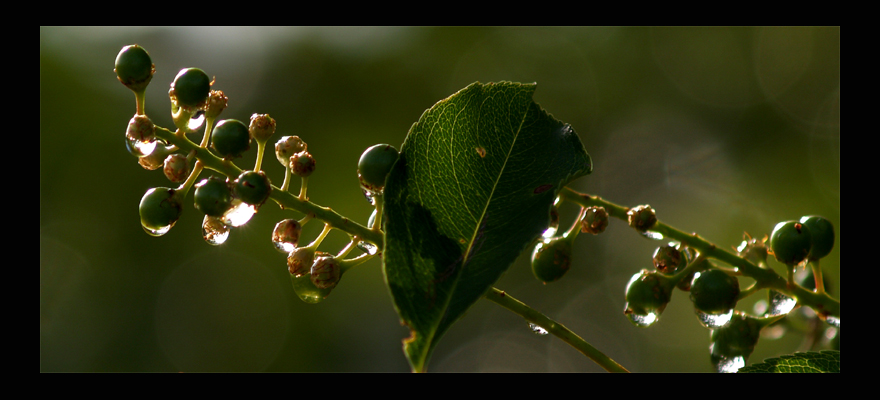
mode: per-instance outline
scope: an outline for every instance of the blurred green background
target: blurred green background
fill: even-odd
[[[233,230],[226,244],[213,248],[200,237],[201,216],[189,198],[181,221],[165,236],[153,239],[140,228],[137,206],[147,188],[170,185],[160,171],[145,171],[125,149],[123,132],[135,109],[133,94],[116,80],[112,65],[121,46],[137,43],[149,50],[157,71],[147,93],[147,113],[159,126],[172,127],[167,89],[179,69],[197,66],[216,78],[215,87],[231,98],[223,117],[247,120],[252,113],[268,113],[277,120],[277,135],[300,135],[318,161],[308,186],[311,200],[365,223],[372,210],[358,188],[355,166],[362,151],[375,143],[401,144],[408,130],[426,108],[471,83],[505,80],[538,83],[535,101],[577,130],[594,162],[594,173],[572,186],[623,205],[651,204],[661,220],[729,248],[741,243],[744,231],[761,238],[778,222],[810,214],[821,214],[836,224],[838,244],[823,264],[833,292],[839,299],[840,175],[840,29],[836,27],[720,27],[692,28],[598,27],[376,27],[182,28],[42,27],[40,31],[40,371],[409,371],[400,343],[409,333],[400,324],[383,281],[379,259],[350,271],[328,299],[314,306],[300,302],[290,286],[284,255],[274,250],[269,240],[275,222],[298,215],[269,203],[245,226]],[[563,280],[544,286],[531,276],[527,256],[521,256],[496,286],[564,324],[633,372],[710,371],[708,331],[700,326],[685,292],[676,292],[658,324],[646,329],[633,326],[623,315],[625,286],[631,275],[647,267],[658,242],[644,239],[616,219],[604,234],[579,236],[573,267]],[[445,335],[429,363],[429,371],[601,371],[599,367],[553,336],[535,336],[520,317],[482,300]],[[749,362],[801,350],[805,336],[791,332],[780,339],[762,338]],[[277,185],[283,180],[283,167],[267,155],[263,168]],[[321,247],[333,252],[345,245],[345,237],[334,231]],[[251,167],[255,156],[253,149],[237,164]],[[304,237],[313,238],[320,227],[309,223]],[[563,224],[568,224],[575,210],[563,208]],[[748,311],[761,295],[738,306]]]

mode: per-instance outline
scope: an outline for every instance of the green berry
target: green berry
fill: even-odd
[[[378,144],[366,149],[358,161],[358,174],[359,180],[363,188],[372,192],[381,193],[384,189],[386,178],[394,164],[398,158],[399,154],[398,150],[392,146],[387,144]]]
[[[290,164],[290,158],[295,154],[307,150],[307,144],[298,136],[284,136],[277,141],[275,145],[276,157],[281,164],[287,168]]]
[[[572,246],[571,241],[566,237],[555,237],[538,242],[533,251],[531,261],[532,272],[536,278],[545,283],[553,282],[559,279],[570,269],[572,252]]]
[[[232,192],[226,179],[214,176],[203,180],[195,185],[194,199],[196,208],[207,215],[214,217],[221,217],[232,207],[233,197]]]
[[[146,88],[151,80],[155,72],[155,68],[147,51],[142,47],[135,44],[123,47],[117,56],[114,69],[120,82],[135,92],[143,92]]]
[[[771,248],[777,260],[787,265],[796,265],[805,259],[810,254],[812,239],[810,229],[801,223],[794,221],[788,221],[777,224],[771,235]]]
[[[332,289],[337,285],[341,277],[342,272],[339,260],[335,257],[331,255],[322,256],[316,257],[310,270],[310,275],[312,283],[319,289]]]
[[[627,213],[629,225],[637,230],[641,232],[645,232],[653,227],[657,222],[655,211],[648,205],[641,205],[630,209]]]
[[[740,290],[737,278],[722,271],[717,269],[709,269],[700,273],[692,283],[690,291],[690,297],[693,302],[696,309],[704,313],[714,315],[721,314],[725,314],[735,307]]]
[[[217,123],[212,134],[212,146],[222,158],[229,159],[240,157],[242,153],[249,149],[250,143],[250,135],[247,126],[240,121],[232,119],[227,119]]]
[[[179,106],[194,109],[202,108],[206,103],[209,96],[211,84],[211,80],[205,72],[197,68],[187,68],[181,70],[177,75],[171,85],[170,96]]]
[[[272,189],[269,179],[263,171],[243,171],[234,183],[234,193],[237,198],[248,204],[259,207],[268,199]]]
[[[582,223],[581,232],[586,233],[595,234],[593,235],[603,233],[608,224],[608,214],[604,207],[593,206],[588,208],[587,207]]]
[[[712,330],[710,334],[710,340],[711,358],[717,366],[719,361],[728,360],[738,357],[742,357],[744,362],[749,357],[758,341],[760,335],[761,325],[757,320],[743,313],[736,311],[728,324],[722,327]]]
[[[293,174],[303,178],[310,176],[314,171],[316,167],[316,161],[312,155],[307,151],[303,151],[293,155],[289,160],[290,168]]]
[[[626,304],[624,312],[635,324],[642,326],[646,326],[651,324],[657,320],[671,299],[672,290],[674,286],[669,279],[664,277],[659,273],[643,270],[631,278],[626,288]]]
[[[160,187],[149,189],[142,198],[139,207],[139,211],[142,227],[151,235],[156,236],[160,236],[164,234],[174,225],[181,215],[183,207],[181,195],[176,189]]]
[[[661,246],[656,249],[653,258],[653,264],[658,271],[664,274],[672,274],[679,270],[683,265],[684,258],[682,253],[674,244],[666,244],[668,245]]]
[[[800,223],[809,228],[811,236],[811,250],[809,256],[809,260],[818,260],[828,255],[831,251],[834,245],[835,237],[833,225],[830,221],[820,216],[805,216],[800,219]]]

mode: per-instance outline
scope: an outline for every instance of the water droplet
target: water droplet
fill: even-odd
[[[825,320],[826,322],[827,323],[837,328],[840,328],[840,319],[837,317],[831,316],[827,316]]]
[[[550,333],[547,330],[540,326],[533,323],[529,323],[530,328],[535,334],[540,335],[546,335]]]
[[[273,241],[273,244],[278,251],[282,253],[286,253],[288,254],[294,250],[296,246],[293,244],[288,242],[278,241]]]
[[[153,152],[157,146],[158,141],[154,139],[148,142],[143,142],[132,136],[126,135],[126,146],[129,152],[137,157],[143,157],[148,156],[153,153]]]
[[[717,372],[722,373],[735,373],[741,368],[745,366],[745,358],[742,356],[729,357],[721,356],[717,356],[713,355],[712,358]]]
[[[256,212],[255,207],[236,199],[235,205],[224,213],[222,220],[225,224],[234,227],[238,227],[247,223]]]
[[[272,233],[271,240],[275,248],[280,252],[285,254],[289,254],[297,247],[302,228],[300,222],[295,219],[285,219],[277,223]]]
[[[203,237],[207,243],[216,246],[224,243],[228,238],[231,228],[227,225],[219,218],[206,215],[203,221],[202,230]]]
[[[652,231],[646,231],[641,233],[644,236],[650,239],[657,240],[662,240],[665,238],[664,237],[661,233]]]
[[[319,289],[312,283],[310,274],[306,274],[299,277],[291,276],[292,285],[298,297],[304,302],[310,304],[315,304],[320,302],[326,298],[332,290],[330,289]]]
[[[625,314],[629,319],[632,323],[640,327],[648,327],[655,323],[659,319],[659,315],[653,311],[643,315],[635,313],[633,310],[628,308],[625,312]]]
[[[357,247],[366,253],[371,255],[375,255],[377,253],[378,249],[374,244],[367,242],[362,241],[358,242]]]
[[[372,205],[375,205],[375,202],[374,197],[371,191],[364,189],[363,188],[363,193],[368,202]]]
[[[558,228],[556,227],[551,227],[544,231],[544,232],[542,235],[543,238],[550,238],[554,236],[558,230]]]
[[[714,329],[722,327],[729,323],[733,315],[733,309],[730,309],[727,313],[723,314],[710,314],[697,310],[696,312],[699,320],[701,324],[705,327],[710,329]]]
[[[170,224],[170,225],[156,229],[147,228],[147,227],[142,225],[142,226],[146,232],[152,236],[158,237],[163,235],[167,233],[174,225],[174,223]]]
[[[770,304],[766,314],[768,316],[787,315],[797,304],[796,300],[772,289],[770,292]]]
[[[205,111],[198,111],[189,121],[187,126],[188,130],[192,131],[196,131],[200,129],[202,125],[205,121]]]

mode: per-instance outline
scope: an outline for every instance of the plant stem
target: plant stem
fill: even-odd
[[[134,91],[136,98],[136,115],[145,115],[145,90],[140,91]]]
[[[569,329],[528,306],[504,292],[495,288],[491,288],[483,297],[509,310],[522,317],[527,321],[543,328],[573,347],[598,364],[607,371],[612,372],[629,372],[629,371],[588,343],[583,339]]]
[[[658,220],[656,224],[650,231],[659,233],[665,238],[676,240],[687,246],[692,247],[708,258],[713,258],[726,263],[737,268],[743,275],[751,277],[757,281],[757,289],[767,288],[776,290],[796,299],[800,304],[809,306],[821,315],[831,315],[839,318],[840,312],[840,301],[832,298],[826,293],[816,293],[795,284],[791,284],[784,278],[771,269],[759,267],[747,260],[719,247],[695,234],[689,234],[668,225]],[[576,203],[584,207],[595,206],[603,206],[610,216],[626,221],[629,208],[609,202],[597,196],[592,196],[575,191],[566,186],[559,194],[564,200]]]

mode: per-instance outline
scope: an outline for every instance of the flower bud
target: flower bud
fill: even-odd
[[[648,205],[641,205],[630,209],[627,213],[629,225],[639,231],[644,232],[652,228],[657,222],[655,211]]]
[[[608,224],[608,215],[604,207],[594,206],[587,208],[582,222],[581,233],[590,233],[595,235],[604,232],[604,231]]]
[[[251,116],[249,128],[249,132],[254,139],[261,143],[266,141],[274,134],[276,127],[276,122],[267,114],[256,114],[256,113]]]

